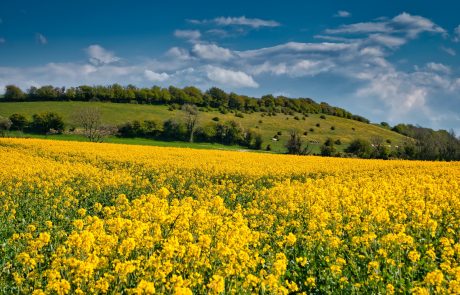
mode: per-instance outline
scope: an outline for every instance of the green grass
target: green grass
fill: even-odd
[[[367,124],[352,120],[326,115],[326,119],[321,119],[319,114],[311,114],[302,121],[303,114],[297,114],[293,116],[281,114],[262,117],[262,113],[243,114],[244,118],[236,117],[234,113],[222,114],[218,111],[200,112],[199,125],[213,124],[212,118],[218,117],[220,121],[233,120],[240,122],[243,127],[258,130],[264,139],[263,148],[270,144],[274,152],[285,152],[284,145],[289,136],[290,130],[297,129],[302,135],[305,131],[309,134],[302,136],[305,141],[314,141],[322,143],[329,137],[335,140],[340,139],[343,144],[336,147],[341,151],[355,138],[369,139],[375,136],[380,136],[385,140],[389,139],[393,145],[400,145],[407,139],[403,136],[392,131],[373,124]],[[104,124],[116,125],[133,120],[155,120],[161,122],[169,118],[174,118],[181,120],[183,116],[182,111],[169,111],[167,106],[87,102],[22,102],[20,103],[0,103],[0,116],[9,116],[14,113],[19,113],[31,118],[33,114],[49,111],[61,114],[68,125],[72,127],[72,114],[79,108],[83,106],[91,106],[98,107],[101,111]],[[147,144],[160,145],[160,142],[146,139],[122,139],[114,137],[107,139],[107,142],[119,142],[137,144]],[[189,146],[189,143],[165,142],[164,146]],[[206,148],[217,148],[215,144],[197,144],[197,148],[202,145]],[[273,137],[280,130],[282,134],[279,141],[272,141]],[[314,152],[319,152],[319,144],[310,144]],[[298,116],[301,120],[295,120],[294,116]],[[333,125],[336,130],[330,130]],[[220,148],[226,147],[220,144]],[[311,127],[314,131],[309,131]],[[320,127],[315,126],[319,123]]]

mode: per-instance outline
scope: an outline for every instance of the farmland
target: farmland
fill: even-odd
[[[0,293],[65,294],[115,294],[267,293],[287,294],[291,292],[320,293],[460,293],[460,194],[460,164],[456,162],[389,161],[295,156],[210,150],[84,143],[31,139],[0,139],[0,279]]]

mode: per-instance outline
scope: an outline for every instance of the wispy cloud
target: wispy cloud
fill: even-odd
[[[6,39],[2,37],[0,37],[0,44],[5,44],[6,43]]]
[[[460,42],[460,25],[459,25],[454,29],[454,33],[453,40],[455,42]]]
[[[438,34],[447,35],[446,30],[436,24],[429,19],[421,16],[412,15],[408,13],[404,12],[388,20],[378,20],[370,22],[365,22],[343,25],[338,28],[332,29],[327,29],[325,32],[329,34],[367,34],[376,33],[399,34],[412,39],[418,37],[419,34],[427,32]]]
[[[200,39],[201,35],[200,31],[198,30],[175,30],[174,32],[174,36],[178,38],[181,38],[193,41]]]
[[[48,43],[48,41],[46,37],[42,34],[40,33],[36,33],[35,36],[36,42],[42,45],[44,45]]]
[[[442,46],[439,48],[444,52],[450,55],[451,56],[456,56],[456,52],[453,48]]]
[[[335,15],[334,13],[334,17],[338,17],[343,18],[351,17],[351,13],[347,11],[343,10],[339,10]]]
[[[193,24],[207,24],[211,23],[222,26],[247,26],[252,28],[271,27],[277,27],[281,25],[279,22],[272,20],[267,20],[256,18],[248,18],[245,16],[241,16],[239,17],[218,17],[210,20],[204,19],[206,20],[200,20],[192,19],[187,21]]]
[[[89,61],[94,65],[101,65],[108,64],[119,61],[120,59],[119,57],[115,56],[113,52],[107,50],[99,45],[95,44],[91,45],[87,48],[85,50],[89,57]]]
[[[446,74],[450,74],[451,72],[451,68],[448,66],[441,63],[429,62],[431,63],[427,63],[426,68],[429,70],[437,72]]]

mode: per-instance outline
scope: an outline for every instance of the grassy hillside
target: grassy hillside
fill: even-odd
[[[379,136],[386,140],[391,140],[392,144],[399,145],[404,141],[405,137],[397,133],[378,126],[338,117],[326,115],[326,119],[321,119],[319,114],[311,114],[303,120],[302,114],[289,115],[279,114],[275,116],[266,116],[262,117],[262,113],[243,114],[244,118],[236,117],[234,113],[222,114],[218,111],[200,112],[199,125],[211,124],[214,117],[218,117],[220,121],[233,120],[240,122],[243,127],[256,129],[262,134],[264,141],[263,148],[269,143],[274,151],[279,152],[284,151],[284,144],[289,136],[289,130],[298,129],[302,134],[306,131],[307,135],[303,136],[305,140],[323,143],[328,137],[341,140],[343,144],[336,147],[341,150],[352,140],[356,138],[369,139],[374,136]],[[183,116],[182,111],[169,111],[167,106],[86,102],[23,102],[19,103],[0,103],[0,116],[8,116],[14,113],[20,113],[30,118],[35,113],[49,111],[61,114],[68,125],[72,125],[72,113],[80,107],[90,105],[101,109],[104,123],[116,125],[133,120],[152,120],[163,121],[169,118],[176,118],[180,120]],[[272,141],[272,137],[280,131],[281,132],[280,141]],[[319,144],[311,144],[316,153],[319,149]],[[300,120],[295,120],[296,115]],[[320,127],[315,126],[320,123]]]

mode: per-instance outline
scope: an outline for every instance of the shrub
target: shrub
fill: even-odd
[[[330,128],[333,132],[335,130],[335,126],[331,126]]]
[[[325,120],[326,118],[326,116],[325,115],[321,115],[320,118]]]
[[[18,130],[22,131],[28,127],[29,122],[25,116],[24,115],[15,113],[10,116],[9,119],[10,120],[12,124],[10,129],[13,130]]]
[[[345,150],[347,152],[355,155],[362,158],[368,158],[370,157],[372,152],[372,148],[371,144],[367,140],[361,139],[354,139],[350,144]]]
[[[317,122],[316,127],[320,127],[320,123],[318,123]]]
[[[9,118],[5,118],[0,116],[0,136],[4,137],[6,133],[6,131],[10,130],[12,123]]]
[[[44,134],[48,132],[52,129],[56,131],[57,133],[61,133],[64,129],[65,124],[61,116],[55,113],[51,112],[48,112],[40,114],[33,114],[32,121],[29,127],[30,131]]]
[[[219,117],[216,117],[212,118],[212,120],[218,122],[220,120]]]

